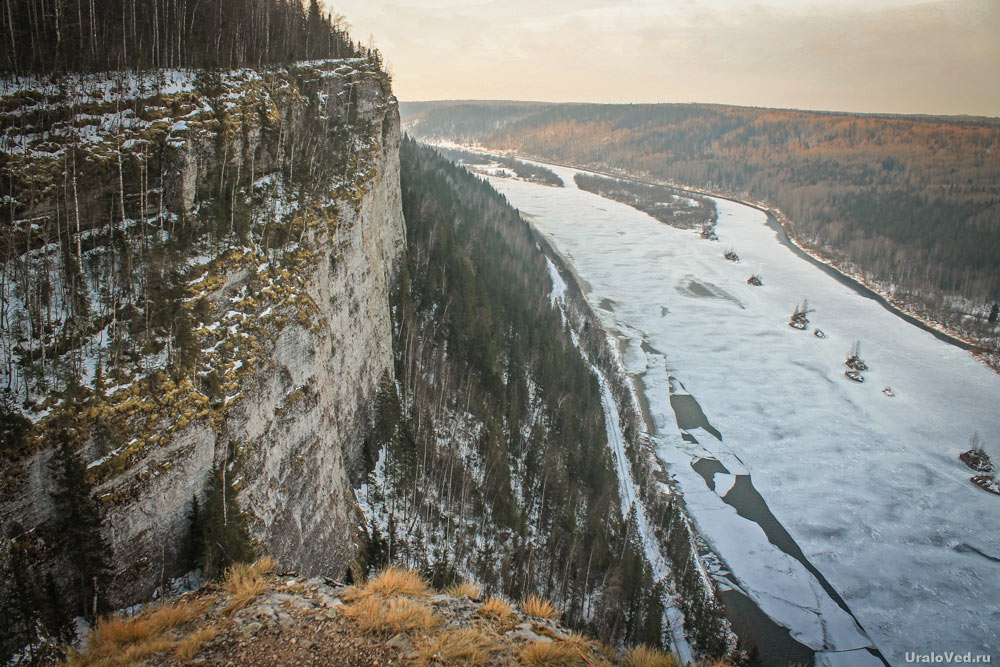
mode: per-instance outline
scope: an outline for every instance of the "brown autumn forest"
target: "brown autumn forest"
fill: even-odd
[[[833,261],[839,268],[892,295],[893,301],[924,317],[939,321],[990,350],[998,350],[995,303],[1000,300],[1000,119],[864,115],[692,104],[622,105],[499,103],[425,103],[405,104],[404,117],[417,137],[445,137],[554,161],[698,187],[775,207],[787,216],[786,227],[796,241]]]

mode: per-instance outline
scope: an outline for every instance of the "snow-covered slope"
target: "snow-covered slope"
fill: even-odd
[[[718,244],[663,224],[628,207],[573,188],[572,170],[556,169],[568,187],[557,189],[493,178],[491,183],[521,209],[570,261],[590,289],[588,297],[623,343],[626,364],[643,384],[657,429],[658,454],[678,481],[700,530],[730,567],[742,590],[801,643],[821,652],[846,651],[874,643],[890,662],[903,662],[905,651],[997,652],[1000,621],[1000,500],[969,483],[970,472],[957,458],[974,430],[985,436],[988,450],[1000,455],[1000,377],[962,351],[910,325],[782,247],[758,210],[719,199]],[[723,499],[743,475],[742,488],[755,488],[774,517],[795,542],[791,546],[736,513],[737,493]],[[870,369],[861,385],[844,377],[846,354],[857,339]],[[699,428],[674,415],[684,393],[691,393],[707,420]],[[807,332],[788,327],[789,315],[804,298],[813,309]],[[701,475],[690,465],[701,458],[718,460],[730,474]],[[732,247],[742,262],[726,262],[722,252]],[[762,288],[746,284],[751,273],[763,277]],[[856,650],[849,655],[857,664],[870,654]],[[825,590],[815,572],[826,578],[835,593]],[[851,612],[836,603],[838,592]],[[812,335],[817,326],[827,337]]]

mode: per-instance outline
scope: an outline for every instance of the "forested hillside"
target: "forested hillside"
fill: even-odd
[[[342,16],[323,13],[318,0],[303,2],[284,0],[219,0],[212,2],[187,0],[52,0],[40,2],[6,2],[0,14],[0,38],[3,48],[0,54],[0,72],[16,74],[149,69],[162,67],[237,68],[315,59],[363,55],[347,34]]]
[[[715,239],[714,227],[717,221],[718,215],[714,202],[710,199],[665,186],[604,177],[592,174],[578,173],[573,177],[579,188],[625,203],[665,223],[679,228],[700,230],[704,238]]]
[[[563,182],[553,171],[543,166],[504,156],[489,156],[487,163],[491,165],[496,165],[496,168],[484,167],[483,163],[485,156],[474,152],[457,148],[444,146],[436,148],[442,155],[455,162],[472,169],[476,173],[506,177],[512,175],[517,178],[555,187],[563,187]]]
[[[683,184],[768,204],[785,214],[788,231],[799,242],[886,293],[908,309],[940,322],[994,350],[998,349],[995,302],[1000,301],[1000,120],[860,115],[702,105],[512,105],[508,103],[418,103],[404,107],[404,119],[418,136],[450,138],[546,159]]]
[[[401,151],[402,191],[409,257],[395,290],[394,307],[397,385],[385,379],[379,394],[374,435],[365,447],[374,470],[361,498],[372,520],[373,562],[399,561],[426,570],[439,586],[464,576],[480,582],[488,592],[502,593],[515,599],[536,591],[558,602],[569,622],[618,641],[660,643],[664,590],[654,583],[636,530],[621,516],[616,477],[609,451],[597,379],[578,352],[551,301],[547,265],[526,222],[491,187],[426,147],[404,140]]]

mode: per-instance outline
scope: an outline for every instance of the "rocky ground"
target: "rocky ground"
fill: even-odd
[[[190,662],[194,664],[233,665],[261,664],[274,665],[384,665],[403,664],[404,660],[398,647],[380,639],[357,632],[352,623],[341,614],[344,604],[340,597],[344,587],[331,585],[320,579],[303,580],[296,577],[275,577],[270,587],[248,606],[228,619],[220,607],[217,614],[209,613],[207,621],[215,623],[220,633],[205,644]],[[167,654],[151,660],[151,664],[177,664],[179,656]]]
[[[221,584],[207,586],[158,605],[130,619],[110,618],[100,622],[85,644],[85,650],[70,657],[69,664],[76,665],[319,665],[370,666],[395,665],[630,665],[648,667],[676,665],[673,656],[641,647],[621,655],[599,642],[563,628],[557,620],[558,612],[549,602],[531,597],[516,605],[497,598],[484,599],[475,586],[462,584],[442,593],[431,590],[423,579],[409,571],[390,568],[361,586],[347,586],[326,578],[305,579],[289,573],[269,574],[273,561],[231,572]]]

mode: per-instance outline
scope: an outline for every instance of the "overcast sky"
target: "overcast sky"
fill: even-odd
[[[871,112],[1000,115],[1000,0],[634,0],[328,0],[326,4],[347,17],[354,39],[367,43],[370,35],[388,62],[400,100],[463,99],[504,99],[606,102],[712,102],[744,105]]]

